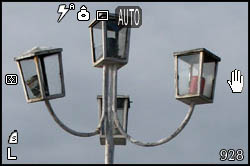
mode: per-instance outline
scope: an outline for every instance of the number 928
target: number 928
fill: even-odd
[[[242,161],[244,158],[244,151],[241,149],[236,149],[238,150],[231,149],[227,150],[225,149],[221,149],[220,152],[220,160],[223,161],[227,161],[225,160],[232,161]]]

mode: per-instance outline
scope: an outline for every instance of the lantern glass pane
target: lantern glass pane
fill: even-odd
[[[117,98],[117,109],[123,109],[124,107],[124,105],[125,99],[121,98]]]
[[[123,126],[123,108],[119,109],[117,107],[117,113],[118,119],[121,125]],[[118,128],[117,128],[115,124],[114,125],[113,130],[113,134],[116,135],[121,135],[121,133],[120,133]]]
[[[119,32],[118,41],[118,45],[119,49],[118,52],[118,56],[119,56],[123,59],[127,58],[126,57],[125,52],[127,40],[127,32],[128,28],[124,28],[126,27],[122,28]]]
[[[112,57],[122,59],[126,58],[125,52],[127,36],[127,28],[125,27],[118,26],[116,21],[115,20],[111,20],[107,22],[107,57]]]
[[[99,60],[103,55],[103,49],[102,34],[102,22],[98,22],[93,28],[93,37],[94,43],[93,41],[94,47],[94,49],[95,61]]]
[[[29,59],[21,60],[20,63],[22,71],[24,82],[28,97],[28,99],[40,98],[41,96],[41,92],[37,74],[35,62],[33,58],[31,59]]]
[[[117,116],[120,123],[123,129],[125,130],[124,121],[124,105],[125,99],[121,98],[117,98]],[[120,131],[119,130],[116,126],[115,121],[113,124],[113,135],[121,135]],[[105,129],[104,125],[105,125],[104,121],[103,121],[101,129],[101,132],[104,136],[105,134]],[[101,109],[100,116],[101,118],[102,110],[102,98],[98,99],[101,100],[101,104],[99,106]]]
[[[179,56],[178,59],[178,95],[182,96],[187,95],[196,95],[198,92],[198,82],[199,68],[199,64],[200,54],[194,54],[192,55],[187,55]]]
[[[212,93],[214,84],[215,76],[215,67],[216,65],[214,61],[212,61],[212,59],[208,57],[206,57],[204,58],[203,69],[202,76],[205,80],[205,83],[203,95],[211,99],[212,97]]]
[[[55,54],[47,56],[41,58],[40,60],[43,72],[43,75],[45,87],[44,86],[45,91],[45,95],[47,96],[51,95],[60,94],[62,93],[60,70],[59,61],[59,56],[58,54]]]

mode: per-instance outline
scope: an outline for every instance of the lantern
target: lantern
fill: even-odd
[[[175,69],[176,99],[181,101],[187,104],[195,103],[196,104],[200,104],[213,103],[215,84],[216,76],[218,65],[220,58],[204,48],[198,48],[200,49],[187,50],[189,51],[176,52],[174,53],[175,59]]]
[[[128,63],[129,50],[130,32],[130,28],[126,27],[127,26],[118,25],[118,16],[110,13],[109,16],[109,20],[105,21],[98,20],[94,20],[89,26],[90,30],[91,43],[92,55],[93,66],[102,68],[101,67],[106,64],[117,64],[118,68],[122,67],[123,66]]]
[[[130,107],[130,103],[129,96],[124,96],[121,95],[117,96],[117,110],[116,108],[118,119],[123,128],[124,131],[127,132],[127,126],[128,116],[128,112]],[[126,145],[126,139],[120,132],[118,128],[118,126],[117,128],[114,121],[113,130],[113,135],[114,145]],[[104,121],[101,128],[100,137],[100,143],[101,145],[105,145],[105,130],[104,123],[105,125]],[[102,96],[100,95],[97,96],[99,111],[99,118],[101,118],[102,114]]]
[[[61,56],[62,48],[46,48],[36,47],[18,57],[13,58],[17,63],[20,73],[24,89],[26,99],[28,103],[58,98],[65,96],[64,81],[63,75],[62,60]]]

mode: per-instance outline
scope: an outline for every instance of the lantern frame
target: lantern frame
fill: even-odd
[[[181,101],[189,105],[192,103],[198,104],[202,104],[213,103],[215,89],[216,75],[217,77],[218,62],[220,62],[221,58],[217,56],[211,52],[204,48],[196,48],[198,49],[194,49],[185,51],[178,52],[174,52],[175,62],[175,95],[176,99]],[[178,78],[179,80],[178,62],[178,58],[181,56],[197,55],[198,53],[199,57],[199,61],[198,66],[199,64],[198,80],[197,84],[198,88],[197,89],[198,93],[194,94],[179,95],[179,83]],[[211,61],[215,63],[214,70],[214,75],[213,73],[214,78],[212,82],[211,97],[212,98],[206,97],[208,96],[203,95],[201,91],[202,83],[203,66],[205,62],[204,61],[205,57],[213,60]]]
[[[128,120],[128,114],[130,106],[130,100],[129,96],[125,95],[117,95],[117,104],[118,102],[118,100],[123,100],[123,124],[121,124],[125,132],[127,132]],[[124,136],[120,133],[118,128],[116,129],[119,133],[120,134],[113,134],[114,145],[126,145],[126,137]],[[105,137],[104,122],[103,120],[100,130],[100,143],[101,145],[105,145]],[[102,95],[98,95],[97,97],[98,103],[99,116],[99,120],[101,119],[103,106],[102,103]],[[116,126],[114,121],[114,127]],[[118,104],[117,105],[118,108]]]
[[[131,32],[131,28],[124,26],[120,26],[122,30],[122,28],[127,28],[126,35],[125,48],[124,52],[125,58],[121,59],[122,58],[108,57],[107,54],[107,23],[110,21],[116,21],[118,22],[119,17],[117,14],[109,13],[109,16],[107,21],[99,20],[96,19],[91,22],[89,26],[90,30],[91,49],[92,53],[92,62],[94,67],[102,68],[104,65],[109,64],[116,64],[118,69],[127,64],[128,63],[129,55],[130,37]],[[103,55],[98,59],[97,60],[95,55],[94,40],[94,35],[95,35],[93,31],[95,25],[99,23],[101,23],[101,30],[102,36],[101,34],[102,47],[102,51]],[[102,15],[99,16],[102,17]]]
[[[63,72],[62,57],[62,53],[63,49],[61,48],[41,47],[35,47],[18,57],[13,58],[16,62],[20,73],[23,86],[26,100],[29,103],[53,99],[60,98],[65,96],[65,92],[64,77]],[[61,93],[54,94],[50,95],[51,94],[46,94],[45,89],[46,84],[49,82],[45,82],[45,77],[47,77],[46,72],[46,66],[41,64],[41,58],[48,57],[57,54],[58,56],[59,74],[61,86]],[[21,61],[30,60],[32,59],[34,62],[38,79],[40,93],[40,97],[32,98],[31,99],[28,95],[27,87],[25,84],[25,80],[23,71],[21,63]]]

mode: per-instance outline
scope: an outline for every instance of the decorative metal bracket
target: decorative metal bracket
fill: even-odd
[[[45,103],[48,110],[51,115],[57,124],[63,129],[67,132],[73,135],[81,137],[89,137],[94,136],[100,133],[100,130],[102,122],[104,119],[104,113],[102,113],[102,116],[97,127],[95,131],[87,133],[82,132],[78,132],[74,130],[71,129],[61,122],[61,121],[56,115],[54,112],[52,107],[49,101],[50,100],[45,100]]]
[[[130,141],[130,142],[139,146],[148,147],[156,146],[161,145],[170,141],[171,140],[180,133],[189,121],[193,112],[195,104],[191,103],[190,105],[190,109],[186,116],[178,128],[171,135],[156,142],[149,142],[145,143],[137,140],[132,137],[123,130],[121,125],[118,119],[116,110],[114,109],[112,109],[114,117],[114,121],[119,130],[126,139]]]

